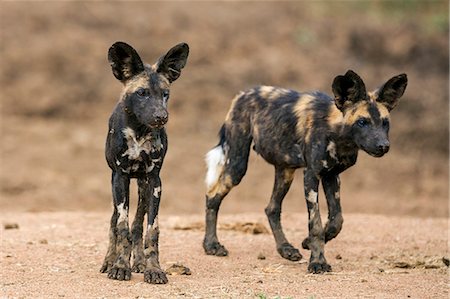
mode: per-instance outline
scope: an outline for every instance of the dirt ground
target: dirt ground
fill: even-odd
[[[107,246],[108,223],[109,215],[105,213],[81,212],[48,212],[44,213],[2,213],[1,220],[4,224],[18,224],[18,229],[2,229],[2,294],[9,298],[37,297],[56,298],[262,298],[449,298],[448,268],[443,261],[443,257],[448,258],[447,241],[441,235],[447,228],[447,220],[443,219],[351,214],[346,217],[343,231],[338,238],[326,245],[326,254],[334,272],[323,275],[307,274],[308,251],[300,250],[305,258],[299,262],[291,262],[283,259],[276,253],[273,237],[269,233],[254,234],[242,232],[239,223],[255,223],[268,227],[262,214],[243,213],[221,217],[222,227],[231,229],[219,229],[219,236],[230,251],[229,257],[214,257],[205,255],[201,246],[203,232],[198,224],[202,223],[203,217],[198,215],[184,216],[163,215],[161,225],[160,247],[162,267],[166,268],[177,262],[191,269],[192,275],[169,276],[168,285],[151,285],[144,282],[142,274],[133,274],[132,279],[126,282],[112,281],[99,271]],[[307,222],[304,214],[287,213],[283,218],[287,236],[296,247],[307,234]]]
[[[448,272],[441,258],[448,257],[449,173],[449,1],[399,1],[233,2],[0,2],[0,130],[2,141],[0,147],[1,297],[199,297],[318,298],[337,297],[448,298]],[[284,262],[277,254],[271,234],[252,235],[228,229],[240,221],[258,222],[268,227],[264,214],[273,184],[273,168],[252,152],[247,175],[222,203],[220,235],[232,254],[223,259],[203,255],[201,247],[202,232],[198,230],[178,230],[177,225],[197,227],[202,221],[204,208],[204,155],[217,141],[217,134],[232,99],[238,91],[260,84],[280,86],[304,91],[317,89],[330,93],[333,78],[351,68],[361,75],[369,89],[374,89],[394,75],[407,72],[409,82],[405,95],[391,116],[391,151],[379,160],[361,152],[356,165],[343,174],[341,195],[345,221],[343,232],[327,246],[327,256],[335,271],[326,275],[308,275],[305,263]],[[110,172],[103,157],[108,118],[120,94],[120,84],[113,76],[106,58],[107,49],[117,40],[126,41],[135,47],[145,61],[151,63],[176,43],[183,41],[190,45],[188,64],[171,89],[168,127],[169,149],[162,171],[163,194],[161,206],[161,254],[164,267],[178,260],[192,269],[192,276],[174,276],[166,286],[147,286],[139,273],[129,282],[110,281],[98,271],[107,246],[107,227],[111,209]],[[300,170],[284,203],[285,227],[292,242],[298,247],[307,233],[307,215],[301,175]],[[4,229],[4,223],[18,223],[19,229]],[[137,190],[132,184],[132,212],[134,207]],[[326,206],[320,194],[322,216],[326,216]],[[256,259],[261,252],[266,260]]]

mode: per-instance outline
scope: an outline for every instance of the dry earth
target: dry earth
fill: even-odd
[[[244,233],[237,224],[246,222],[267,226],[267,222],[262,214],[247,214],[225,215],[219,220],[226,230],[219,230],[219,236],[230,251],[230,256],[222,258],[204,255],[201,243],[203,234],[201,230],[202,216],[176,216],[162,215],[160,243],[162,265],[165,269],[177,261],[191,269],[192,275],[169,276],[169,285],[151,285],[143,282],[143,274],[133,274],[131,281],[124,282],[110,280],[98,271],[107,248],[108,221],[109,215],[105,213],[71,212],[56,212],[52,213],[3,213],[1,217],[2,226],[1,235],[1,280],[2,296],[9,298],[202,298],[414,298],[448,298],[449,292],[448,266],[444,265],[443,258],[450,257],[446,238],[447,220],[442,218],[389,217],[380,215],[346,214],[344,229],[337,239],[326,245],[326,253],[334,272],[323,275],[308,274],[306,261],[309,253],[301,249],[304,259],[299,262],[292,262],[282,259],[276,252],[272,236],[266,233],[258,234]],[[307,233],[306,215],[286,213],[283,218],[287,236],[298,247]],[[17,224],[18,228],[4,230],[5,224]]]

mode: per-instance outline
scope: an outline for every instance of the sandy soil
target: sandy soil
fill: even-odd
[[[376,215],[346,214],[344,229],[337,239],[325,246],[328,259],[333,268],[333,272],[323,275],[308,274],[306,270],[309,253],[301,249],[304,259],[299,262],[292,262],[282,259],[276,252],[271,233],[251,234],[241,231],[237,223],[248,222],[269,227],[263,214],[246,214],[224,215],[220,220],[221,226],[230,229],[219,230],[219,236],[230,251],[230,256],[222,258],[204,255],[201,245],[203,233],[199,227],[203,219],[201,215],[179,216],[162,215],[160,245],[162,265],[165,269],[177,261],[191,269],[192,275],[169,276],[169,285],[151,285],[143,282],[143,274],[133,274],[132,279],[126,282],[112,281],[98,271],[106,251],[109,213],[57,212],[52,213],[7,213],[1,215],[1,283],[2,295],[7,297],[84,298],[272,298],[407,298],[447,298],[449,294],[449,272],[442,259],[449,256],[446,237],[447,220],[436,218],[391,217]],[[282,217],[288,238],[298,247],[307,233],[306,214],[287,213]],[[18,229],[5,229],[5,224],[18,224]]]

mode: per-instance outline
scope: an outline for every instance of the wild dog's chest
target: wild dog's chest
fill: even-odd
[[[152,171],[156,165],[159,168],[162,161],[162,152],[163,146],[161,136],[158,132],[151,132],[143,136],[137,137],[135,131],[130,128],[126,128],[122,130],[123,137],[125,140],[125,145],[124,149],[117,159],[116,164],[120,167],[123,172],[128,173],[143,172],[148,173]]]
[[[357,157],[357,151],[350,151],[344,150],[336,145],[335,141],[330,141],[326,146],[325,150],[320,161],[322,168],[326,171],[336,170],[337,172],[341,172],[355,164]]]

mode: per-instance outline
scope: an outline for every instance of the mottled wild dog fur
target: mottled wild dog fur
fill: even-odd
[[[300,260],[302,256],[299,251],[289,243],[283,232],[280,219],[282,201],[289,189],[296,169],[304,167],[304,189],[309,218],[309,235],[302,243],[302,248],[311,250],[310,262],[308,268],[309,272],[316,273],[332,271],[324,256],[324,244],[336,237],[341,230],[343,222],[339,195],[340,185],[339,174],[355,164],[360,149],[375,157],[382,157],[389,149],[388,133],[390,121],[389,113],[397,104],[407,85],[407,76],[403,74],[391,78],[380,88],[372,92],[367,92],[363,80],[351,70],[344,75],[337,76],[332,83],[333,98],[321,92],[301,93],[291,90],[273,87],[261,86],[241,93],[235,97],[220,132],[220,143],[207,154],[206,232],[203,245],[206,253],[211,255],[226,256],[229,252],[219,243],[216,232],[218,210],[223,199],[234,186],[238,185],[246,172],[249,153],[252,142],[254,150],[275,168],[275,181],[270,201],[265,210],[275,239],[278,252],[282,257],[294,261]],[[321,181],[328,207],[328,221],[323,228],[319,212],[318,197],[319,180]]]
[[[110,224],[109,247],[100,271],[107,272],[110,279],[129,280],[131,276],[131,271],[144,273],[144,281],[151,283],[167,283],[167,278],[159,263],[158,242],[159,235],[158,212],[161,195],[161,187],[160,172],[167,149],[167,136],[164,126],[168,120],[167,106],[170,86],[180,75],[181,69],[185,66],[189,51],[188,45],[184,43],[174,46],[153,65],[144,64],[136,51],[127,43],[117,42],[109,48],[108,59],[115,77],[124,84],[119,101],[110,118],[105,152],[107,162],[112,171],[112,190],[114,209]],[[132,178],[137,179],[138,189],[138,205],[130,233],[128,220],[129,204],[129,185]],[[147,212],[147,228],[145,240],[143,245],[143,221]],[[130,266],[131,252],[133,256],[133,267]]]

